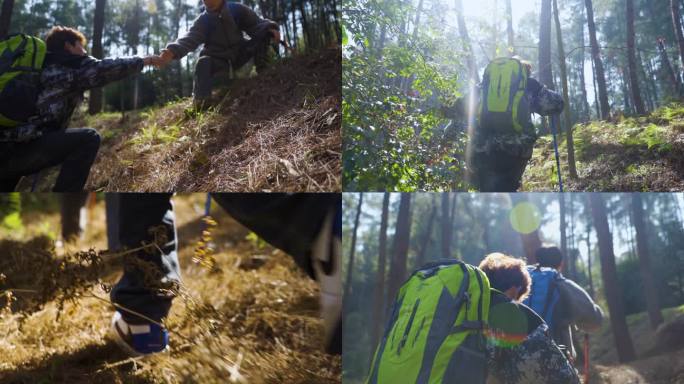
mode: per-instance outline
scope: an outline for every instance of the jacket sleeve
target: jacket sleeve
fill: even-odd
[[[531,77],[528,81],[528,85],[526,90],[530,98],[530,111],[543,116],[559,115],[564,109],[564,101],[562,96],[558,93],[549,89]]]
[[[206,21],[206,13],[202,13],[198,18],[194,20],[193,24],[188,32],[174,42],[170,43],[165,47],[174,54],[174,59],[180,59],[186,56],[190,52],[195,51],[200,45],[206,43],[209,25]]]
[[[574,282],[568,279],[559,282],[558,286],[567,308],[567,312],[570,316],[569,323],[574,324],[586,331],[594,331],[601,327],[603,319],[603,313],[601,309],[591,298],[586,291]]]
[[[239,28],[247,33],[250,37],[254,38],[258,36],[260,32],[269,29],[278,29],[279,25],[273,21],[261,18],[250,8],[240,3],[230,3],[231,12],[236,20]]]
[[[79,68],[71,70],[46,71],[42,79],[43,86],[47,88],[53,88],[57,87],[65,91],[83,91],[94,88],[101,87],[107,84],[127,77],[133,74],[139,73],[144,67],[143,58],[133,57],[131,58],[118,58],[98,60],[91,58],[85,61]]]

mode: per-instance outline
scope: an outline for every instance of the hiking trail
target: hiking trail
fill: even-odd
[[[187,98],[163,106],[124,113],[104,113],[93,116],[80,115],[75,117],[70,126],[89,126],[97,129],[103,138],[99,154],[91,172],[86,189],[98,191],[128,191],[151,192],[169,191],[282,192],[316,192],[341,190],[341,89],[341,54],[339,48],[327,48],[318,52],[284,59],[256,77],[236,80],[216,108],[200,113],[192,112],[192,100]],[[49,190],[56,177],[56,171],[42,174],[39,190]],[[30,179],[19,190],[29,190]]]
[[[211,270],[192,261],[194,252],[203,230],[204,194],[175,196],[179,246],[179,258],[184,286],[190,297],[176,297],[167,324],[170,331],[170,351],[143,359],[129,359],[107,336],[113,308],[107,302],[91,297],[109,298],[97,281],[77,281],[67,273],[62,281],[69,289],[83,287],[85,294],[69,297],[60,313],[58,297],[48,297],[36,307],[28,304],[31,295],[18,293],[11,314],[0,310],[0,356],[0,382],[5,383],[139,383],[299,383],[326,384],[339,383],[341,372],[341,357],[323,353],[323,322],[319,317],[318,286],[285,254],[250,236],[250,232],[218,208],[212,216],[219,223],[211,232],[216,251],[213,256],[220,270]],[[46,277],[29,266],[40,258],[49,263],[59,263],[65,250],[52,248],[54,235],[50,228],[58,228],[59,212],[27,212],[22,236],[0,240],[0,268],[6,275],[6,280],[0,283],[0,291],[7,288],[33,288]],[[85,238],[67,248],[73,252],[91,247],[100,250],[106,247],[104,202],[98,202],[92,211]],[[100,278],[107,284],[115,282],[121,272],[120,260],[107,262],[104,256],[105,267]],[[5,306],[4,293],[0,302],[0,308]]]

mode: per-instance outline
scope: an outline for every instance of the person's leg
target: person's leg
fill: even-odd
[[[21,175],[17,177],[12,177],[4,178],[0,179],[0,192],[6,193],[9,192],[14,192],[16,188],[17,185],[21,179]]]
[[[208,101],[211,96],[212,90],[212,58],[208,56],[204,56],[199,58],[196,64],[194,78],[194,86],[193,95],[195,103],[205,102]]]
[[[66,193],[61,195],[61,226],[63,240],[67,242],[80,236],[83,231],[83,227],[84,223],[81,222],[81,210],[85,204],[89,193],[85,193]]]
[[[156,242],[159,248],[153,246],[146,250],[138,251],[125,258],[124,275],[112,289],[111,296],[112,302],[158,322],[167,316],[173,299],[173,288],[180,279],[180,270],[178,262],[175,222],[173,208],[169,194],[108,194],[107,200],[108,205],[113,203],[113,207],[108,207],[108,214],[116,215],[114,220],[107,220],[110,224],[118,226],[115,230],[107,232],[119,238],[109,240],[126,250],[140,247],[142,243],[151,244]],[[119,312],[128,324],[149,323],[149,321],[125,310]]]
[[[341,317],[342,300],[341,283],[341,195],[332,193],[324,194],[213,194],[214,199],[235,219],[274,246],[291,255],[298,265],[319,282],[321,289],[321,311],[325,326],[325,340],[326,350],[331,353],[341,353],[341,340],[342,336]]]
[[[295,194],[273,193],[216,193],[211,196],[236,220],[275,247],[280,249],[292,256],[300,267],[313,277],[314,271],[311,262],[312,247],[318,236],[326,216],[341,202],[340,194],[329,194],[307,193]]]
[[[193,91],[195,106],[204,106],[210,102],[216,75],[219,74],[223,74],[227,77],[230,77],[231,66],[228,61],[223,60],[208,56],[203,56],[198,59],[195,70],[194,91]]]
[[[269,55],[269,48],[271,45],[272,34],[267,30],[260,30],[252,39],[243,41],[237,58],[233,65],[234,69],[237,69],[243,66],[252,59],[254,60],[254,64],[258,73],[261,73],[270,64]]]
[[[78,142],[78,145],[71,151],[66,152],[64,160],[53,190],[55,192],[77,192],[83,190],[87,181],[92,166],[99,150],[101,140],[100,136],[96,130],[89,128],[77,128],[65,130],[65,136],[69,138],[67,143]]]
[[[100,140],[98,133],[94,129],[82,128],[56,132],[51,132],[33,141],[26,143],[14,143],[10,146],[0,162],[0,180],[4,182],[3,188],[7,187],[22,176],[33,174],[43,169],[62,164],[62,169],[53,190],[55,192],[78,192],[82,191],[99,148]]]

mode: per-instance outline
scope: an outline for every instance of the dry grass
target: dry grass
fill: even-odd
[[[237,382],[260,383],[339,383],[341,371],[341,358],[321,352],[322,324],[318,317],[318,289],[316,284],[305,276],[286,255],[269,247],[262,247],[246,239],[247,230],[221,212],[216,212],[217,225],[210,236],[218,251],[212,255],[221,271],[211,270],[192,262],[195,246],[201,240],[203,225],[201,219],[203,195],[175,197],[179,231],[180,260],[183,268],[182,296],[176,299],[166,324],[171,333],[171,352],[143,359],[127,359],[106,336],[113,308],[106,300],[107,294],[98,283],[98,279],[110,284],[118,279],[119,267],[111,262],[97,263],[99,275],[71,282],[71,291],[58,290],[43,301],[34,302],[30,294],[18,295],[12,313],[3,312],[0,319],[0,383],[216,383]],[[0,268],[8,270],[9,263],[20,256],[43,260],[47,254],[64,261],[64,251],[52,249],[53,242],[39,236],[31,239],[0,240],[0,253],[15,255],[5,258]],[[0,290],[9,288],[10,281],[25,288],[38,289],[41,273],[30,269],[22,271],[18,262],[0,286]],[[98,225],[72,248],[103,247],[103,227]],[[42,221],[54,222],[54,214],[44,217],[35,214],[25,233],[36,233],[32,228]],[[95,224],[103,221],[103,204],[99,203],[93,216]],[[60,296],[68,297],[59,311]]]
[[[269,191],[330,192],[341,191],[341,77],[341,62],[339,48],[323,50],[316,54],[288,59],[255,78],[235,81],[217,108],[201,114],[188,113],[192,103],[187,99],[143,113],[130,113],[125,122],[112,115],[101,115],[86,124],[97,127],[105,139],[86,188],[107,191],[222,191],[231,192]]]

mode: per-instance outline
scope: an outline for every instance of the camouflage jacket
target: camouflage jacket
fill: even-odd
[[[547,324],[541,324],[519,344],[512,346],[503,346],[492,343],[487,343],[488,384],[580,384],[580,380],[577,372],[563,353],[553,341],[549,334]]]
[[[49,131],[62,130],[68,127],[73,112],[83,99],[83,94],[86,90],[103,86],[111,82],[119,80],[141,71],[144,65],[142,58],[121,58],[97,60],[86,56],[60,55],[48,54],[40,79],[42,90],[39,95],[36,106],[38,114],[26,124],[14,128],[0,129],[0,142],[24,142],[36,139]]]

